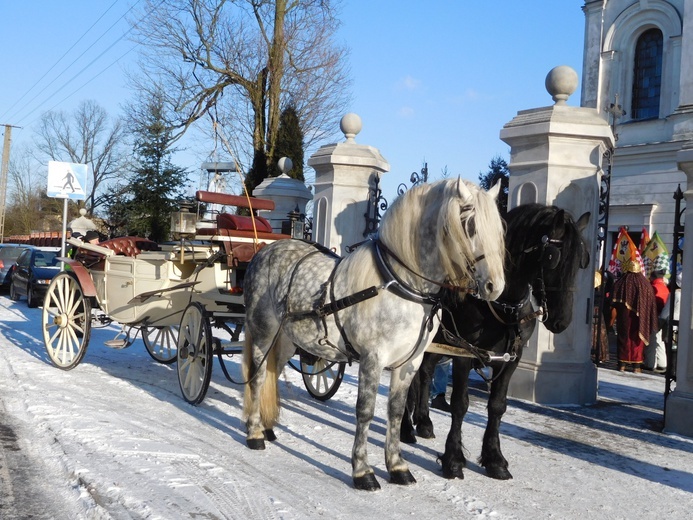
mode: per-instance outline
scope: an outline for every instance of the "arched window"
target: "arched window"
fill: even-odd
[[[659,114],[662,68],[663,40],[662,32],[658,29],[650,29],[643,33],[637,40],[635,51],[633,84],[631,114],[632,120],[639,120],[657,118]]]

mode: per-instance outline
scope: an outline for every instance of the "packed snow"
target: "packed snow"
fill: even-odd
[[[125,350],[110,349],[103,344],[120,330],[115,325],[93,330],[86,357],[74,370],[64,371],[51,366],[41,336],[41,309],[31,309],[0,294],[0,483],[0,518],[4,519],[301,519],[478,518],[482,519],[689,518],[693,504],[693,439],[661,433],[664,383],[662,376],[599,369],[599,403],[586,407],[552,407],[511,399],[501,430],[501,440],[514,480],[491,480],[477,463],[485,422],[486,390],[480,379],[475,379],[463,432],[469,461],[464,480],[445,480],[435,457],[443,450],[450,416],[432,409],[437,438],[402,447],[417,484],[403,487],[388,483],[383,454],[388,373],[383,374],[375,419],[371,428],[369,455],[383,489],[377,492],[355,491],[352,486],[350,461],[357,390],[357,366],[348,367],[343,383],[333,398],[323,403],[307,394],[299,373],[287,368],[281,378],[282,414],[276,440],[262,452],[247,449],[242,414],[242,388],[226,380],[215,359],[211,385],[205,400],[198,406],[187,405],[180,393],[175,365],[158,364],[147,353],[140,339]],[[227,365],[237,375],[239,358],[233,357]]]

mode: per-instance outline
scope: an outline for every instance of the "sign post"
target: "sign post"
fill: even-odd
[[[61,251],[61,257],[65,256],[66,245],[68,199],[73,200],[86,200],[86,186],[88,170],[88,165],[82,164],[53,161],[49,161],[48,166],[47,193],[48,197],[64,199],[62,230]]]

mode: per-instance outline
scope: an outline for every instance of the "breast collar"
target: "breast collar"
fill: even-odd
[[[436,293],[424,293],[406,284],[395,272],[390,261],[391,258],[412,273],[424,279],[426,278],[414,272],[401,260],[377,237],[372,239],[374,244],[376,264],[381,275],[385,281],[385,288],[402,298],[418,303],[429,305],[436,305],[440,303],[442,295],[444,289],[442,288]]]

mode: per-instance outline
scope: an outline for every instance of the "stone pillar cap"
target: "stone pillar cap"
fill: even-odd
[[[566,65],[563,65],[552,68],[547,75],[545,81],[545,86],[548,92],[552,97],[556,105],[565,105],[567,100],[575,91],[578,85],[578,73],[572,68]]]

